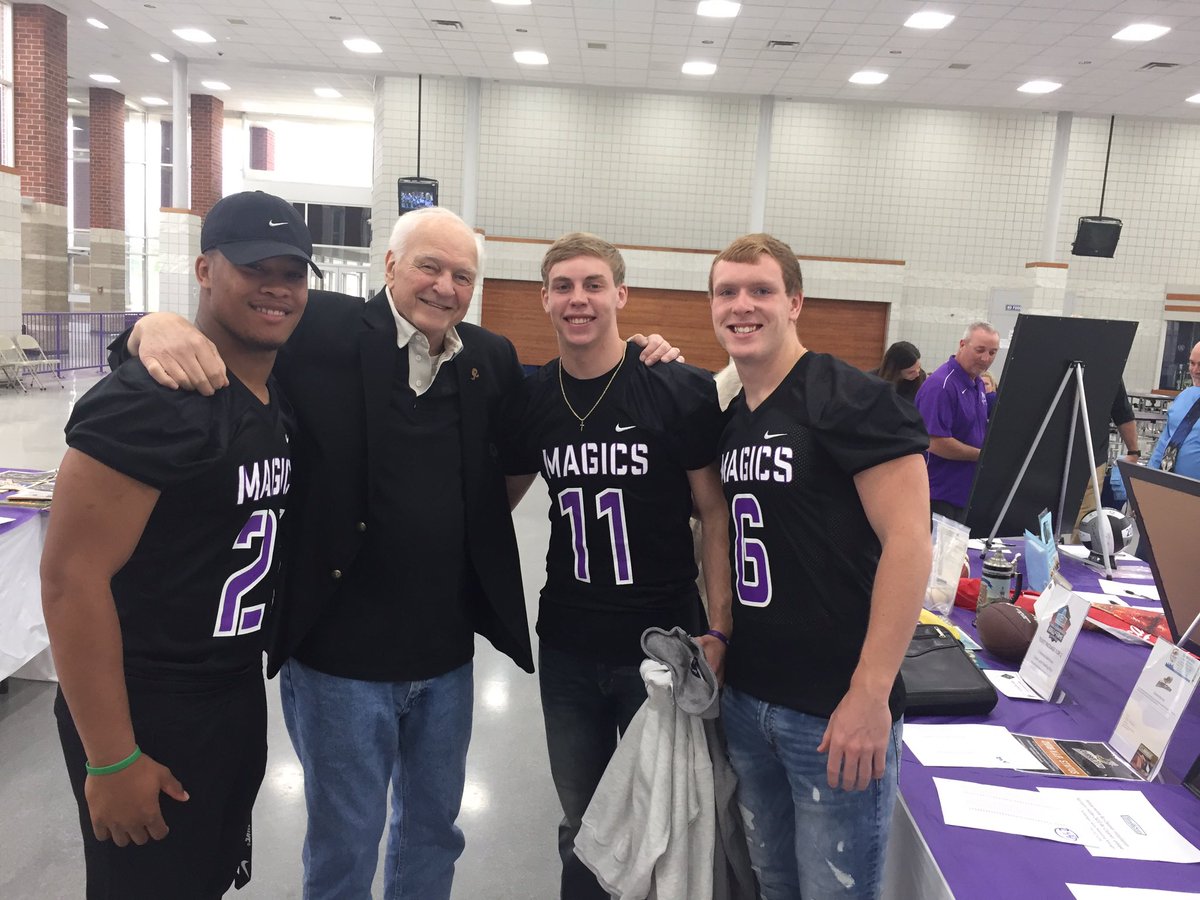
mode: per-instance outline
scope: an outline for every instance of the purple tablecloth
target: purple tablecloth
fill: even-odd
[[[1085,790],[1140,789],[1154,806],[1189,842],[1200,847],[1200,800],[1178,784],[1200,751],[1200,694],[1198,690],[1175,733],[1158,781],[1146,784],[1105,779],[1040,776],[993,769],[925,767],[904,747],[900,781],[904,799],[951,891],[958,897],[980,900],[1020,897],[1041,900],[1072,897],[1065,883],[1102,884],[1129,887],[1200,891],[1200,865],[1190,865],[1097,858],[1082,847],[993,832],[945,825],[932,777],[937,776],[1034,791],[1039,786]],[[1108,741],[1148,654],[1148,647],[1124,644],[1105,633],[1086,631],[1081,634],[1058,684],[1067,696],[1062,704],[1014,700],[1002,696],[988,717],[919,717],[920,722],[983,722],[1002,725],[1011,731],[1041,736]],[[1064,558],[1063,573],[1077,590],[1097,591],[1098,575],[1080,562]],[[972,632],[973,613],[956,609],[952,620]],[[990,660],[998,668],[1012,668],[1011,664]],[[978,553],[972,553],[974,570],[978,569]]]

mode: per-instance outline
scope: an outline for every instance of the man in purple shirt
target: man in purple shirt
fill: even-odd
[[[930,438],[930,445],[927,459],[932,512],[941,514],[958,521],[964,521],[971,485],[985,435],[990,411],[985,395],[985,385],[980,376],[991,366],[999,347],[999,334],[991,324],[977,320],[968,326],[954,356],[932,373],[917,392],[915,404],[924,419]]]

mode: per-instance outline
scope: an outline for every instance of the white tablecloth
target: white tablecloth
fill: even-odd
[[[0,516],[22,515],[26,520],[0,531],[0,678],[7,677],[40,656],[44,661],[21,673],[21,677],[46,679],[53,678],[53,666],[47,667],[49,642],[41,608],[39,567],[47,520],[45,513],[28,514],[24,509],[13,513],[8,507],[0,506]]]

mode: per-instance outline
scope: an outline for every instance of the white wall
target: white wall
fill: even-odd
[[[1056,258],[1071,265],[1065,276],[1025,268],[1039,259],[1055,133],[1055,116],[1024,112],[940,110],[876,105],[777,101],[774,105],[764,225],[805,255],[904,260],[905,266],[804,263],[809,295],[892,302],[890,339],[912,339],[934,366],[952,352],[966,322],[985,316],[995,291],[1024,292],[1032,312],[1138,319],[1142,324],[1125,375],[1131,390],[1153,387],[1161,346],[1164,293],[1199,292],[1200,278],[1200,124],[1130,119],[1117,122],[1105,211],[1126,223],[1115,260],[1070,257],[1077,216],[1096,213],[1109,120],[1077,117],[1073,122]],[[573,229],[592,230],[619,244],[716,250],[749,228],[760,98],[661,94],[488,83],[482,86],[476,223],[490,235],[547,239]],[[376,244],[371,263],[381,265],[388,226],[396,211],[395,178],[414,173],[416,79],[387,78],[377,87],[374,182]],[[464,79],[425,79],[423,174],[440,179],[443,205],[461,209]],[[651,255],[630,268],[630,282],[704,290],[707,267]],[[536,245],[507,251],[492,243],[490,275],[536,278]]]

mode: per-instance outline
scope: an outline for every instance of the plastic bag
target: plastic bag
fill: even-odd
[[[938,514],[934,514],[932,535],[933,553],[932,566],[923,604],[925,608],[944,616],[949,614],[953,607],[961,573],[966,558],[970,533],[967,526]]]

